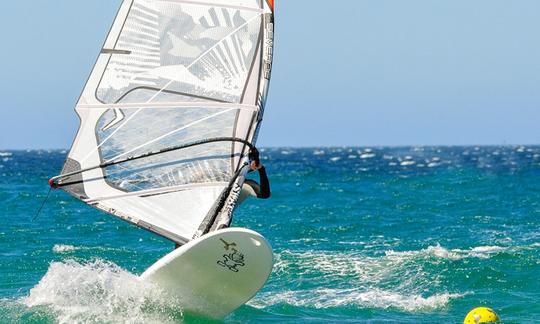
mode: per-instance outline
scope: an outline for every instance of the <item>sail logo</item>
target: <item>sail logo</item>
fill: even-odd
[[[224,209],[225,215],[230,219],[231,217],[239,197],[242,188],[238,184],[238,182],[236,182],[227,201],[226,206]]]
[[[274,24],[270,18],[269,21],[266,25],[265,31],[265,35],[266,43],[264,56],[263,61],[263,71],[265,79],[270,80],[272,67],[273,57],[274,33]]]

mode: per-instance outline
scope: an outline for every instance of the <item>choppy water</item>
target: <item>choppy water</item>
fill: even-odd
[[[249,201],[236,212],[235,225],[254,229],[269,239],[275,249],[276,265],[269,283],[256,298],[226,319],[229,323],[289,322],[340,322],[459,323],[472,307],[483,305],[495,308],[506,323],[540,322],[540,147],[426,147],[422,148],[371,148],[267,149],[262,152],[272,181],[273,197],[270,201]],[[183,317],[181,306],[164,298],[156,288],[139,282],[135,277],[173,248],[171,243],[94,210],[60,192],[54,192],[39,219],[31,221],[47,190],[46,180],[61,168],[65,152],[55,151],[5,152],[0,153],[0,322],[41,323],[146,323],[203,322],[201,318]]]

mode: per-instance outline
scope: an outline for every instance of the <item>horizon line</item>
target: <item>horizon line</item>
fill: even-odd
[[[260,146],[259,149],[324,149],[347,148],[421,148],[430,147],[447,148],[470,147],[474,148],[479,147],[536,147],[540,146],[540,142],[536,144],[411,144],[367,145],[330,145],[314,146],[310,145],[304,146],[297,146],[293,145],[285,146]],[[0,148],[0,151],[12,151],[10,152],[19,151],[68,151],[72,148]]]

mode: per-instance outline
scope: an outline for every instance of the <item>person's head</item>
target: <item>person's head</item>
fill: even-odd
[[[256,166],[258,167],[260,163],[260,159],[258,150],[256,148],[252,148],[254,149],[251,149],[248,155],[249,161],[250,159],[250,164],[252,164],[252,162],[255,162]]]

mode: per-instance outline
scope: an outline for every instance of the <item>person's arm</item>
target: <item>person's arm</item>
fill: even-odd
[[[271,194],[269,180],[264,166],[260,165],[262,166],[257,170],[259,171],[260,183],[260,190],[261,191],[257,192],[257,197],[262,199],[266,199],[270,198]]]
[[[257,198],[266,199],[270,198],[271,194],[269,180],[266,171],[265,167],[260,163],[259,153],[257,149],[253,148],[249,154],[249,158],[251,162],[251,171],[259,170],[259,174],[260,182],[255,186],[251,186],[254,188]]]

